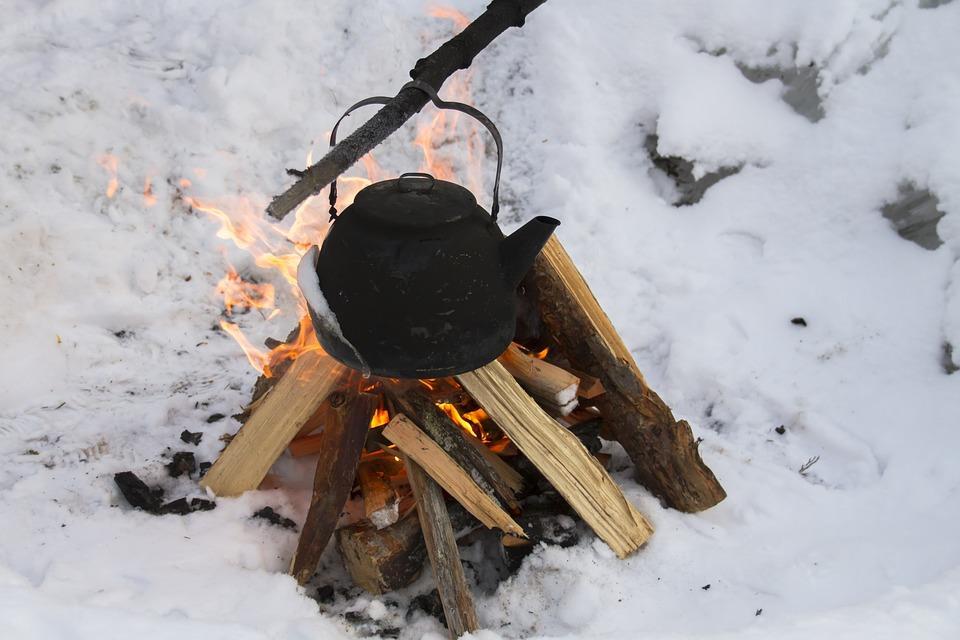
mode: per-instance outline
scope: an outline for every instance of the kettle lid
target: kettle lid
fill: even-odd
[[[437,179],[427,173],[404,173],[399,178],[377,182],[366,187],[357,194],[350,209],[354,215],[361,215],[372,222],[393,226],[431,226],[454,222],[476,215],[478,207],[475,196],[467,189],[454,183]]]

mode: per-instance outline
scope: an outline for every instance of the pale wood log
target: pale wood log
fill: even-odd
[[[218,496],[235,496],[258,487],[272,465],[302,427],[316,412],[327,396],[340,382],[346,368],[319,351],[309,351],[299,356],[282,377],[259,401],[246,422],[201,481],[201,485],[210,489]]]
[[[418,389],[410,389],[405,393],[396,396],[395,401],[403,412],[451,457],[473,480],[477,485],[492,497],[499,496],[510,510],[514,512],[519,511],[519,504],[515,495],[515,491],[483,454],[470,444],[468,438],[474,438],[457,424],[428,397]]]
[[[310,507],[298,541],[297,549],[291,561],[290,572],[300,585],[306,583],[314,573],[320,558],[333,532],[342,508],[350,495],[372,414],[377,405],[377,396],[361,392],[355,399],[349,400],[339,409],[346,413],[343,421],[336,421],[325,428],[323,435],[325,444],[318,461]]]
[[[526,283],[535,293],[543,322],[573,367],[601,379],[605,392],[594,399],[603,414],[605,426],[625,449],[635,465],[637,479],[668,506],[682,511],[693,512],[709,508],[725,498],[725,491],[700,456],[697,443],[687,422],[675,419],[670,409],[656,393],[649,388],[632,356],[556,236],[550,238],[537,258]]]
[[[532,395],[545,401],[551,406],[564,407],[571,404],[570,411],[575,408],[580,381],[575,375],[557,366],[524,352],[514,343],[497,359],[517,381]]]
[[[611,478],[574,435],[551,419],[523,390],[502,365],[495,361],[477,370],[457,376],[463,386],[497,423],[504,432],[596,533],[622,559],[641,547],[653,532],[651,524],[625,497]]]
[[[560,418],[568,416],[576,410],[579,406],[578,400],[576,397],[565,405],[557,405],[539,397],[533,396],[534,400],[550,415],[554,417]]]
[[[407,473],[417,505],[417,510],[436,585],[443,608],[450,637],[457,638],[478,629],[479,625],[471,593],[463,572],[455,535],[440,487],[409,455],[406,459]]]
[[[488,528],[496,528],[523,536],[523,529],[500,506],[495,499],[482,489],[455,460],[404,414],[397,414],[384,431],[384,435],[400,449],[403,453],[425,469],[443,488]]]
[[[390,479],[389,472],[381,460],[366,460],[359,465],[357,473],[363,498],[365,517],[378,529],[382,529],[396,522],[399,518],[399,499]]]

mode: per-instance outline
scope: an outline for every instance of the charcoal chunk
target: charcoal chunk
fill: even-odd
[[[194,453],[190,452],[176,452],[173,456],[172,460],[166,467],[170,476],[175,478],[185,474],[189,476],[197,471],[197,465]]]
[[[163,490],[159,488],[151,488],[132,472],[127,471],[114,474],[114,480],[124,497],[131,506],[155,514],[160,508],[163,494]]]
[[[203,432],[192,432],[188,430],[184,430],[180,435],[180,439],[184,442],[196,445],[199,445],[201,441],[203,436]]]
[[[279,514],[271,507],[267,506],[254,513],[252,517],[263,519],[274,525],[293,530],[296,530],[296,523],[291,519],[284,517]]]

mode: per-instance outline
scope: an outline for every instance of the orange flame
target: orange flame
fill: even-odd
[[[486,413],[481,409],[466,413],[461,415],[456,406],[450,403],[441,402],[436,405],[439,408],[454,422],[464,430],[482,440],[485,439],[486,435],[481,424],[481,420],[487,417]]]
[[[148,175],[145,179],[143,190],[144,205],[148,208],[154,206],[157,202],[157,197],[154,195],[152,187],[152,178]]]
[[[195,210],[206,214],[219,223],[217,236],[231,241],[238,247],[250,253],[258,267],[279,272],[298,304],[301,331],[294,342],[266,350],[255,347],[236,324],[222,320],[221,325],[240,345],[252,365],[266,376],[271,376],[281,362],[295,358],[303,352],[320,348],[306,312],[306,305],[296,285],[296,271],[302,254],[312,245],[322,243],[329,226],[326,202],[310,198],[295,210],[292,224],[286,232],[279,224],[264,217],[261,206],[255,206],[249,199],[238,197],[211,200],[185,195],[182,200]],[[456,127],[460,115],[440,111],[420,120],[415,140],[423,155],[422,169],[441,179],[454,180],[455,166],[445,155],[445,146],[451,145],[450,153],[462,154],[462,134],[458,137]],[[244,282],[232,267],[217,286],[229,316],[237,308],[271,309],[268,319],[281,313],[272,285]],[[338,209],[342,211],[351,204],[356,194],[374,181],[387,177],[371,153],[361,160],[366,177],[342,175],[338,180]],[[463,119],[471,123],[466,135],[467,159],[466,166],[467,186],[477,194],[481,190],[480,169],[486,154],[476,121]],[[468,69],[450,80],[444,90],[446,99],[471,102],[471,73]],[[431,7],[430,16],[450,21],[457,32],[463,29],[471,22],[463,13],[447,7]],[[107,191],[110,198],[116,191],[116,157],[113,161],[113,170],[101,162],[113,177]],[[460,424],[473,433],[483,434],[478,420],[469,422],[461,418]],[[384,423],[390,417],[383,407],[372,418],[371,425]],[[208,173],[203,167],[190,169],[193,179],[204,179]],[[149,176],[144,187],[145,202],[154,197]],[[182,190],[194,187],[191,178],[183,177],[178,181]],[[312,148],[305,164],[312,164]]]
[[[97,160],[98,164],[106,170],[110,176],[105,193],[107,197],[112,199],[116,193],[119,187],[118,176],[118,169],[119,161],[117,157],[111,154],[102,154]]]
[[[372,428],[378,427],[387,424],[390,420],[390,415],[386,408],[384,396],[380,394],[378,405],[369,423],[369,427]]]
[[[273,285],[268,283],[261,284],[252,282],[244,281],[231,265],[227,273],[219,282],[216,290],[223,298],[227,315],[232,315],[235,307],[246,309],[275,309],[275,290]]]
[[[463,13],[453,8],[440,6],[433,6],[428,9],[428,14],[433,17],[445,19],[452,21],[456,28],[457,32],[464,30],[470,23],[470,19]]]

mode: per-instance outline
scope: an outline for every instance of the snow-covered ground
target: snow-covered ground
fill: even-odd
[[[960,2],[864,0],[582,2],[550,0],[520,29],[504,35],[474,62],[472,100],[499,124],[505,140],[504,219],[509,227],[540,213],[562,219],[559,235],[586,275],[652,384],[703,439],[701,450],[730,495],[720,506],[695,516],[666,510],[631,478],[622,454],[616,478],[658,529],[649,546],[625,562],[589,537],[572,549],[541,548],[515,576],[478,601],[485,637],[730,638],[960,638],[960,383],[943,345],[960,343]],[[428,587],[428,578],[399,596],[319,606],[284,573],[296,535],[249,516],[264,504],[302,520],[305,492],[293,487],[219,500],[215,511],[159,517],[130,509],[113,484],[113,473],[132,469],[173,497],[203,495],[193,479],[167,477],[165,452],[193,448],[200,460],[213,460],[234,420],[207,421],[212,414],[233,414],[248,398],[255,374],[234,341],[217,327],[224,306],[214,288],[231,262],[243,276],[277,284],[279,316],[251,313],[235,319],[254,340],[284,336],[296,320],[295,303],[278,273],[258,268],[248,254],[217,235],[218,222],[186,205],[182,193],[230,212],[257,211],[288,182],[284,167],[299,167],[348,103],[398,88],[414,60],[451,35],[455,26],[420,2],[106,2],[6,0],[0,30],[0,294],[3,372],[0,388],[0,638],[338,638],[352,633],[336,612],[365,609],[408,637],[444,637],[432,617],[404,623],[404,599]],[[941,246],[930,251],[900,237],[881,212],[908,184],[937,196]],[[687,158],[697,175],[739,167],[692,206],[673,207],[678,188],[652,161],[644,142],[653,134],[659,155]],[[418,166],[412,126],[376,154],[388,174]],[[819,80],[818,92],[797,109],[777,70]],[[195,449],[178,438],[183,429],[205,433]],[[108,198],[111,158],[117,160],[117,190]],[[474,17],[484,2],[471,0],[456,7]]]

